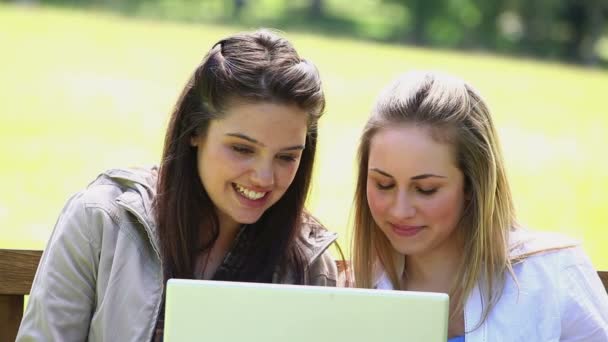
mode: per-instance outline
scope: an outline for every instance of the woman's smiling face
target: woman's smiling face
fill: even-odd
[[[408,124],[402,124],[381,129],[371,138],[368,164],[367,197],[370,210],[375,221],[391,243],[394,249],[403,255],[422,255],[458,242],[454,235],[463,211],[465,200],[464,177],[457,165],[453,146],[448,143],[440,142],[434,139],[427,127]]]
[[[270,102],[233,102],[227,109],[225,115],[220,119],[211,121],[205,134],[193,138],[191,144],[197,148],[197,160],[199,177],[207,193],[214,204],[220,221],[220,227],[254,223],[261,217],[264,212],[281,198],[292,183],[299,166],[302,152],[305,147],[307,131],[308,113],[294,105],[277,104]]]

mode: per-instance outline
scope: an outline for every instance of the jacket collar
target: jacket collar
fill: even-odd
[[[309,260],[309,265],[317,260],[337,238],[337,233],[328,231],[315,217],[305,212],[303,216],[301,232],[299,242],[306,256],[307,260]]]
[[[159,169],[155,166],[150,168],[114,169],[104,172],[102,175],[109,178],[124,188],[123,192],[116,200],[117,204],[135,216],[141,223],[145,229],[151,243],[155,251],[160,255],[159,247],[153,203],[156,192],[156,183]]]

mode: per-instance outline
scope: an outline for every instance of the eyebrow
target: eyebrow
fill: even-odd
[[[260,146],[265,147],[265,145],[261,142],[253,138],[241,133],[227,133],[226,136],[234,137],[242,139],[252,143]],[[287,148],[282,148],[281,151],[304,150],[305,149],[305,145],[293,145],[295,146],[285,147]]]
[[[373,171],[378,173],[386,177],[393,178],[394,178],[393,176],[388,173],[386,173],[386,172],[376,168],[371,168],[370,171]]]
[[[447,177],[439,175],[431,174],[420,174],[422,175],[418,175],[410,178],[413,180],[417,180],[429,178],[434,178],[432,177],[439,178],[447,178]]]
[[[417,180],[435,177],[438,178],[447,178],[447,177],[439,175],[431,174],[419,174],[421,175],[417,175],[410,178],[412,180]],[[370,171],[373,171],[390,178],[394,178],[392,175],[388,173],[377,168],[371,168]]]

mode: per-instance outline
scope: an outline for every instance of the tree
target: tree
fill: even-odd
[[[598,0],[569,0],[565,6],[562,16],[568,24],[571,32],[570,38],[563,46],[564,50],[563,54],[566,58],[579,61],[586,64],[597,64],[598,58],[595,47],[600,39],[603,32],[604,16],[604,12],[608,7]]]
[[[246,0],[234,0],[233,3],[233,10],[232,14],[233,18],[239,18],[246,4]]]
[[[324,15],[324,1],[322,0],[311,0],[310,5],[310,9],[309,13],[311,18],[322,18]]]

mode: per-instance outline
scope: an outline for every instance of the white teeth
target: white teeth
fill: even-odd
[[[261,192],[257,192],[243,187],[238,184],[235,183],[235,186],[236,190],[247,198],[252,200],[256,200],[261,198],[267,193]]]

